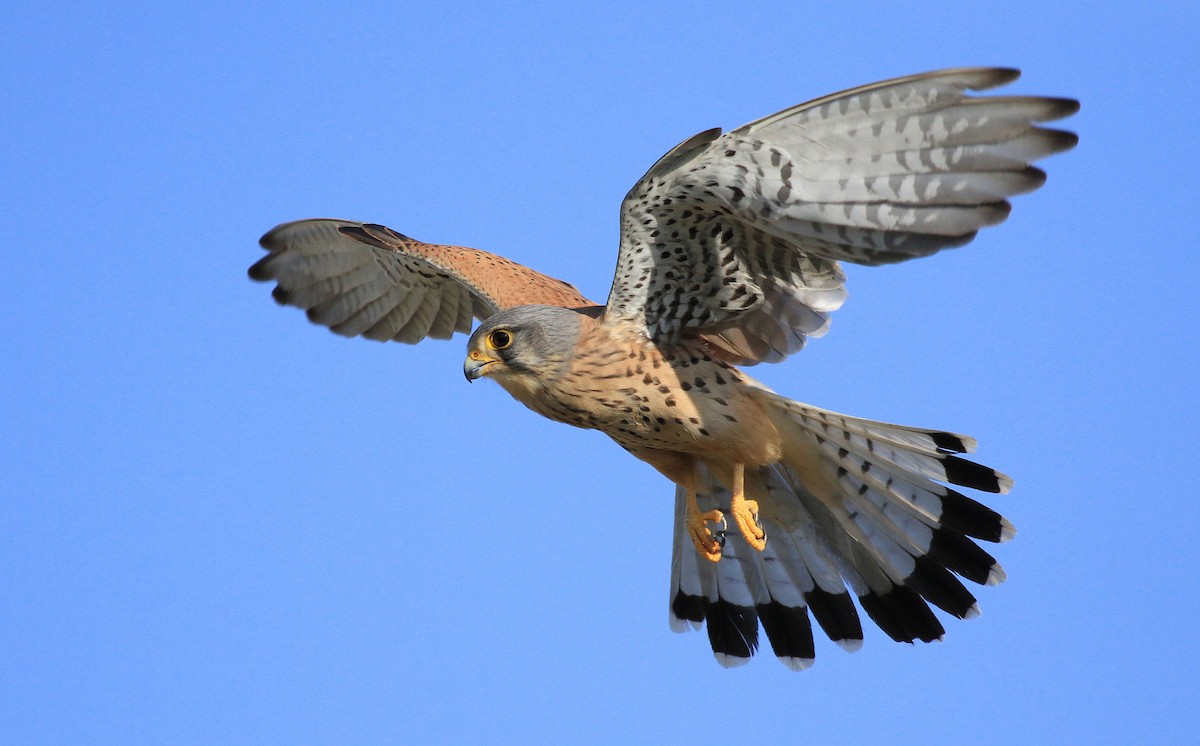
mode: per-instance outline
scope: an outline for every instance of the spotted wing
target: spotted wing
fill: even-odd
[[[500,310],[517,305],[540,304],[574,307],[593,305],[572,286],[494,254],[470,248],[420,243],[380,225],[328,219],[312,219],[283,224],[266,233],[259,242],[269,253],[249,269],[251,279],[277,282],[273,297],[280,303],[305,309],[310,320],[344,336],[360,336],[373,340],[415,343],[427,337],[446,339],[456,332],[470,333],[473,318],[483,319]]]
[[[621,248],[606,314],[643,324],[651,337],[665,344],[690,336],[706,339],[726,360],[742,364],[778,361],[801,348],[807,337],[825,333],[828,315],[846,299],[839,260],[874,265],[906,260],[968,243],[980,228],[1001,222],[1011,209],[1007,198],[1039,188],[1046,176],[1030,162],[1073,146],[1078,139],[1072,133],[1038,127],[1036,123],[1062,118],[1078,110],[1077,101],[1036,97],[967,97],[964,91],[992,88],[1016,79],[1018,70],[974,68],[939,71],[869,85],[801,104],[724,134],[712,129],[687,140],[659,160],[628,194],[623,202]]]

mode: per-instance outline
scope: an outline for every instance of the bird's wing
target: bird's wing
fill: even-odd
[[[278,225],[259,240],[268,254],[249,269],[251,279],[277,282],[273,295],[279,303],[306,309],[309,319],[341,335],[415,343],[427,337],[446,339],[456,332],[470,333],[473,317],[481,319],[512,306],[538,304],[574,307],[593,306],[575,287],[488,252],[462,247],[427,244],[409,238],[380,225],[329,219],[310,219]]]
[[[1001,222],[1011,209],[1007,198],[1039,188],[1046,176],[1030,162],[1074,146],[1076,135],[1035,125],[1070,115],[1079,107],[1073,100],[1025,96],[967,97],[964,91],[992,88],[1012,81],[1020,74],[1013,69],[971,68],[927,73],[864,86],[802,104],[723,134],[717,129],[698,134],[670,151],[636,184],[623,201],[620,253],[605,315],[641,324],[650,337],[667,345],[688,336],[706,339],[726,361],[741,364],[779,361],[827,329],[827,315],[845,301],[844,277],[838,261],[874,265],[900,261],[967,244],[980,228]]]

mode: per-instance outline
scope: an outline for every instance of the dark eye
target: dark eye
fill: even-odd
[[[489,346],[497,350],[501,350],[509,347],[512,343],[512,336],[507,330],[495,330],[489,334],[488,339]]]

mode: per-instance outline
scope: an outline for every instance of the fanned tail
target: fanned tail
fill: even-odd
[[[971,539],[1002,543],[1015,535],[1014,527],[1001,515],[945,484],[1001,493],[1011,489],[1011,478],[954,454],[973,451],[975,440],[962,435],[853,418],[796,402],[763,389],[760,400],[783,439],[782,461],[747,475],[747,496],[759,502],[760,517],[768,538],[764,552],[753,551],[735,529],[724,533],[723,560],[715,564],[698,556],[684,530],[684,493],[677,489],[670,611],[671,628],[679,632],[705,623],[715,656],[724,667],[745,664],[757,649],[759,622],[777,657],[795,671],[812,664],[815,650],[809,613],[828,637],[851,652],[862,645],[862,628],[850,592],[871,620],[896,641],[939,641],[945,632],[929,603],[953,616],[966,619],[979,615],[977,601],[958,578],[993,586],[1006,578],[998,562]],[[697,494],[701,510],[728,507],[729,491],[703,469]]]

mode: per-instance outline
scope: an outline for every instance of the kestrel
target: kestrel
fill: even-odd
[[[260,239],[268,254],[249,269],[251,279],[277,282],[273,296],[341,335],[409,343],[470,332],[464,372],[469,381],[488,376],[537,414],[577,427],[600,430],[677,485],[669,620],[673,630],[706,625],[714,655],[726,667],[747,662],[757,648],[759,621],[778,659],[796,671],[813,663],[814,645],[808,610],[828,637],[850,651],[861,646],[863,632],[851,592],[872,621],[896,641],[939,640],[945,632],[929,603],[960,619],[979,615],[976,600],[958,578],[992,586],[1006,579],[1001,566],[972,540],[1003,542],[1015,531],[1001,515],[947,485],[1003,494],[1013,485],[1009,477],[956,455],[974,450],[975,440],[964,435],[849,417],[785,398],[734,367],[782,360],[828,329],[828,315],[846,300],[841,260],[870,266],[902,261],[968,243],[980,228],[1002,222],[1010,211],[1009,197],[1039,188],[1046,176],[1030,162],[1075,146],[1076,134],[1036,126],[1077,112],[1075,100],[1022,96],[968,97],[964,91],[994,88],[1018,78],[1016,69],[948,69],[876,83],[800,104],[729,132],[714,128],[683,141],[654,164],[623,200],[616,273],[606,304],[598,306],[570,285],[498,256],[471,248],[423,243],[379,225],[318,218],[279,225]]]

